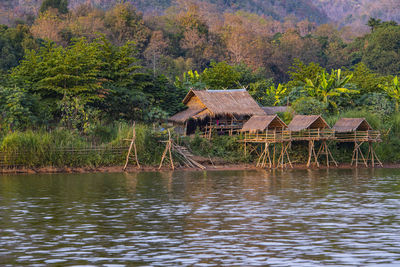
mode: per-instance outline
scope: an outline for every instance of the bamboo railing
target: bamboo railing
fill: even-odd
[[[335,139],[340,142],[381,142],[381,135],[379,131],[369,130],[371,131],[357,131],[346,133],[335,133]]]
[[[257,132],[253,133],[247,132],[244,133],[244,139],[239,141],[242,141],[240,142],[261,143],[279,143],[284,142],[291,141],[290,132],[291,131],[285,130],[268,130],[270,131],[261,132]]]

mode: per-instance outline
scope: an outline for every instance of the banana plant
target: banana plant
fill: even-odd
[[[275,87],[275,85],[271,86],[270,87],[266,89],[266,94],[273,97],[275,101],[273,105],[275,106],[280,103],[282,99],[286,96],[287,90],[288,89],[281,84],[279,84],[278,87]]]
[[[352,75],[348,75],[343,78],[341,74],[341,69],[336,70],[332,70],[331,74],[329,75],[324,71],[318,79],[318,83],[313,83],[310,79],[306,78],[306,83],[304,89],[310,96],[315,98],[326,104],[337,108],[337,104],[332,99],[332,97],[351,94],[359,93],[359,90],[356,90],[347,88],[351,79],[352,79]]]
[[[399,110],[400,94],[400,83],[398,77],[399,76],[395,76],[391,83],[386,83],[385,85],[381,86],[386,93],[387,93],[390,98],[394,99],[396,107],[396,112],[400,111]]]

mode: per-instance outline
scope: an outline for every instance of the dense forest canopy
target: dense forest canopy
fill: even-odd
[[[369,109],[387,117],[397,109],[400,99],[397,76],[400,71],[400,27],[397,23],[397,13],[389,12],[381,16],[376,5],[368,1],[218,1],[181,0],[173,1],[132,1],[22,0],[20,1],[2,1],[0,19],[5,24],[0,27],[0,78],[2,82],[0,89],[1,130],[12,130],[33,127],[53,127],[60,124],[71,129],[88,130],[94,122],[109,123],[117,120],[160,121],[182,109],[181,100],[190,88],[201,89],[246,88],[261,105],[276,105],[289,104],[299,113],[317,113],[336,114],[347,109]],[[340,6],[345,4],[363,12],[363,20],[354,17],[347,23],[340,22],[346,14],[340,11]],[[366,17],[369,9],[378,12],[374,18]],[[382,8],[389,8],[390,1],[382,3]],[[360,20],[365,29],[360,32],[358,27]],[[332,6],[332,13],[323,8],[327,5]],[[356,10],[352,16],[358,16]],[[393,10],[399,7],[392,5]]]

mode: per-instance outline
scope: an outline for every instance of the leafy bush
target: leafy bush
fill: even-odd
[[[302,97],[295,101],[292,106],[294,110],[295,110],[297,114],[306,115],[308,115],[323,114],[327,107],[326,104],[323,103],[319,101],[312,97]]]
[[[381,93],[368,93],[370,94],[366,94],[362,95],[355,100],[355,105],[369,111],[373,113],[379,114],[379,116],[388,116],[394,112],[395,110],[395,105],[393,101],[389,100],[387,96],[385,94]]]

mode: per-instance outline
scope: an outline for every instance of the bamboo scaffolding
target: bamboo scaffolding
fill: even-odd
[[[374,169],[375,165],[379,165],[379,166],[383,167],[383,166],[382,162],[381,162],[376,154],[374,149],[373,146],[372,142],[367,142],[369,143],[369,147],[366,161],[368,162],[370,157],[371,162],[372,169],[373,167]],[[375,160],[377,161],[375,164]]]
[[[368,164],[365,158],[361,149],[361,147],[364,142],[357,143],[359,142],[355,141],[354,143],[354,147],[352,159],[351,165],[352,167],[354,163],[357,169],[359,161],[359,156],[361,156],[362,162],[367,168],[368,166]]]
[[[328,145],[326,140],[323,140],[320,147],[318,152],[317,154],[317,158],[318,160],[320,155],[325,155],[326,159],[326,165],[329,169],[330,166],[330,162],[333,162],[336,166],[337,167],[338,165],[331,152]]]

